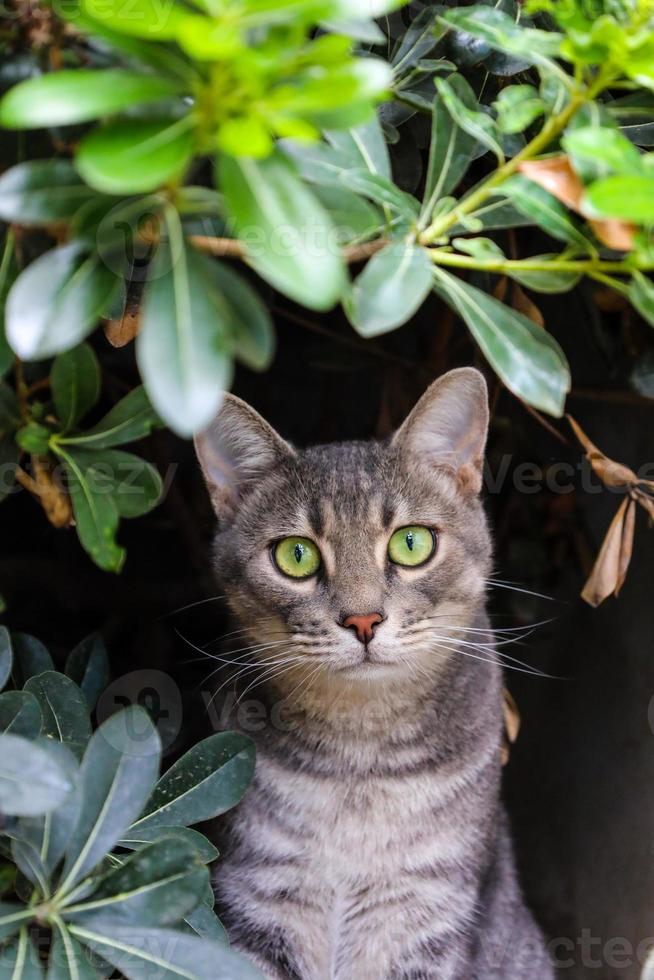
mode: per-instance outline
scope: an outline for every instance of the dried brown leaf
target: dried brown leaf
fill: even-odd
[[[103,328],[106,338],[113,347],[118,348],[124,347],[134,339],[138,333],[140,328],[140,317],[138,309],[134,311],[125,312],[120,319],[105,321]]]
[[[585,188],[572,166],[568,157],[563,155],[542,159],[521,162],[519,169],[522,174],[542,187],[571,209],[586,217],[581,206]],[[601,220],[589,218],[589,224],[600,241],[613,249],[627,251],[633,249],[636,228],[633,224],[615,219]]]
[[[595,608],[611,594],[618,594],[624,582],[632,553],[635,521],[635,501],[626,495],[610,525],[590,576],[581,594],[583,599]]]
[[[585,449],[585,454],[593,469],[606,486],[631,486],[636,485],[640,482],[636,473],[628,467],[609,458],[596,447],[584,432],[576,421],[570,414],[566,416],[579,441]]]

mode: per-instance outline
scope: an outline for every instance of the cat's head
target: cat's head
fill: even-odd
[[[214,560],[218,579],[257,657],[270,663],[321,664],[327,672],[352,680],[393,678],[400,672],[434,670],[461,628],[470,625],[482,604],[492,547],[479,495],[488,418],[486,385],[480,372],[466,368],[455,370],[433,383],[392,438],[383,442],[348,442],[300,450],[290,446],[247,403],[228,395],[213,425],[196,440],[197,451],[218,518]]]

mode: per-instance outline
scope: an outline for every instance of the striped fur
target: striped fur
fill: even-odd
[[[222,715],[226,725],[241,727],[257,741],[255,778],[242,803],[220,829],[221,860],[215,882],[219,908],[232,940],[272,980],[549,980],[552,975],[540,935],[524,905],[517,882],[508,831],[499,798],[502,721],[502,679],[484,610],[484,593],[491,560],[490,538],[478,494],[487,416],[484,385],[476,371],[465,369],[450,373],[430,388],[393,440],[385,443],[350,443],[295,451],[244,403],[230,397],[211,430],[198,440],[198,451],[217,511],[216,570],[240,630],[235,654],[222,653],[226,671],[217,687],[233,713]],[[311,537],[322,550],[324,569],[318,577],[301,583],[281,576],[270,559],[270,542],[289,534]],[[432,560],[415,570],[389,563],[386,548],[393,530],[406,524],[425,524],[438,531],[438,548]],[[376,611],[385,616],[367,650],[340,624],[347,615]]]

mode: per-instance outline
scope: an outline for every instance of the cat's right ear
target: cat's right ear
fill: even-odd
[[[240,500],[249,487],[279,463],[294,456],[294,451],[260,415],[246,403],[234,395],[227,394],[215,419],[207,429],[195,437],[195,448],[216,514],[221,522],[230,520],[236,512]]]

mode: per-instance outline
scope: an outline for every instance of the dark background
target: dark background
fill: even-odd
[[[636,978],[636,944],[654,932],[654,740],[647,714],[654,691],[653,600],[654,541],[642,510],[638,515],[634,556],[624,592],[594,612],[578,595],[619,500],[595,482],[593,492],[582,489],[578,472],[571,492],[555,493],[537,478],[527,493],[516,484],[516,468],[533,463],[544,473],[561,460],[578,467],[582,453],[564,419],[543,423],[512,397],[486,369],[462,324],[432,298],[409,326],[374,342],[360,340],[337,312],[320,319],[268,294],[277,316],[279,348],[272,370],[260,376],[241,370],[234,388],[297,444],[385,435],[397,425],[429,382],[450,367],[473,362],[485,370],[491,386],[493,418],[489,448],[491,474],[510,461],[504,482],[486,497],[497,545],[495,577],[538,595],[502,588],[490,590],[490,608],[498,626],[519,626],[549,621],[507,651],[556,679],[511,672],[506,679],[522,713],[522,730],[506,771],[506,796],[514,820],[519,858],[528,897],[550,937],[566,937],[569,946],[556,948],[567,978]],[[184,708],[171,719],[170,758],[209,724],[199,689],[214,664],[198,649],[230,629],[212,583],[208,558],[213,518],[191,446],[162,430],[141,444],[140,451],[158,465],[169,486],[164,502],[148,517],[122,524],[119,536],[129,553],[121,576],[99,572],[82,551],[73,531],[55,531],[26,491],[15,493],[0,507],[0,590],[7,603],[6,624],[44,640],[61,666],[68,650],[90,630],[101,629],[110,651],[114,677],[142,668],[169,672],[183,694]],[[575,385],[567,407],[601,450],[635,468],[654,460],[654,401],[634,392],[627,377],[650,342],[649,329],[617,303],[582,286],[562,297],[534,297],[570,360]],[[138,380],[130,347],[114,352],[100,332],[92,340],[103,361],[105,389],[98,414]],[[179,612],[182,606],[207,598],[213,600]]]

